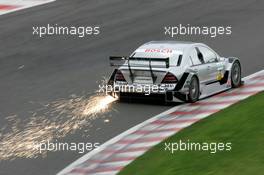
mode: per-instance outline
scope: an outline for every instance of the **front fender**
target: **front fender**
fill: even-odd
[[[235,57],[229,57],[224,59],[226,59],[226,71],[231,71],[232,66],[235,61],[238,61],[240,65],[240,61],[239,58]]]

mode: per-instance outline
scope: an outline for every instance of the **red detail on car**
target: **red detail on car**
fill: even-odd
[[[116,73],[115,77],[115,81],[124,81],[125,82],[126,81],[121,71],[119,69]]]
[[[178,82],[178,80],[176,76],[169,72],[168,72],[164,78],[163,77],[162,83],[165,84],[173,84]]]

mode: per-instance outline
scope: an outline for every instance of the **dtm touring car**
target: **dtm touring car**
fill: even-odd
[[[198,100],[231,88],[237,88],[242,84],[241,77],[241,64],[238,58],[232,57],[221,57],[212,49],[206,45],[201,43],[174,41],[151,41],[141,46],[137,49],[129,56],[110,56],[110,65],[116,67],[109,79],[108,84],[113,89],[109,93],[113,96],[143,97],[147,95],[162,96],[166,102],[179,101],[190,102],[192,103]]]

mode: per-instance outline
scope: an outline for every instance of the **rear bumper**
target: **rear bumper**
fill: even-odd
[[[151,100],[161,100],[167,102],[186,102],[186,95],[184,94],[178,93],[180,92],[167,91],[167,92],[162,94],[152,93],[148,95],[146,95],[142,93],[135,93],[121,92],[116,94],[121,100],[124,99],[134,99]]]
[[[135,89],[139,87],[135,85],[131,86],[132,85],[128,86],[124,85],[126,86],[115,86],[115,88],[113,92],[109,95],[118,96],[122,99],[123,98],[132,98],[139,99],[137,98],[146,99],[162,99],[167,102],[182,102],[186,101],[186,94],[185,92],[175,91],[175,85],[170,88],[162,88],[150,86],[147,86],[145,90],[141,89]]]
[[[175,90],[176,84],[165,84],[161,85],[145,84],[116,84],[115,82],[113,89],[114,92],[117,93],[123,93],[140,94],[146,95],[155,94],[166,94],[166,92]]]

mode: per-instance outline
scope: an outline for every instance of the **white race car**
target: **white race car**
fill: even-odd
[[[112,86],[110,94],[120,96],[127,96],[131,97],[135,96],[139,96],[143,97],[147,95],[152,95],[163,96],[166,102],[176,101],[193,102],[231,88],[237,88],[242,84],[241,77],[241,65],[239,59],[234,57],[220,57],[216,52],[206,45],[201,43],[170,41],[151,41],[141,46],[132,53],[129,57],[121,56],[110,56],[110,62],[111,66],[116,66],[108,82],[108,86]]]

